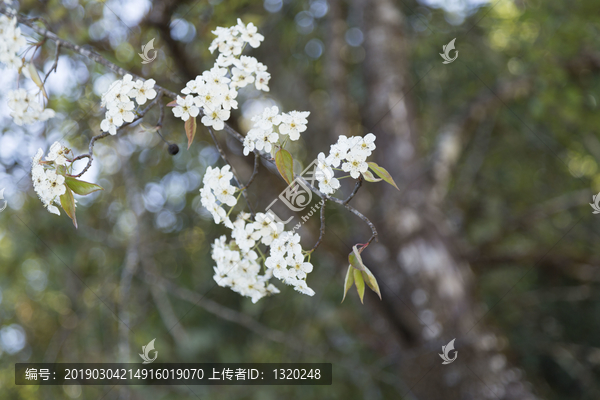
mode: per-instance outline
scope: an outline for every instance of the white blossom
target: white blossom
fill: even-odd
[[[23,65],[21,57],[18,56],[19,50],[26,45],[26,39],[21,33],[20,29],[17,25],[17,18],[9,18],[3,15],[0,15],[0,63],[1,63],[13,69],[18,69]]]
[[[264,36],[258,33],[257,32],[257,27],[252,23],[244,25],[240,18],[238,20],[238,24],[237,28],[241,35],[242,40],[248,43],[254,48],[260,47],[260,42],[264,40]]]
[[[233,176],[229,164],[221,168],[216,168],[208,167],[202,181],[204,185],[200,190],[201,198],[201,203],[211,214],[217,224],[222,222],[226,226],[233,229],[233,225],[222,205],[233,207],[237,204],[237,198],[234,196],[236,189],[230,182]]]
[[[57,215],[60,215],[59,209],[54,204],[60,204],[59,197],[66,193],[65,176],[57,172],[57,166],[62,164],[57,164],[56,161],[62,161],[59,154],[65,154],[70,151],[65,148],[56,141],[51,147],[51,152],[46,159],[47,161],[42,163],[41,159],[44,153],[40,148],[32,160],[32,181],[34,190],[48,211]],[[49,160],[49,158],[54,158],[54,160]]]
[[[310,112],[291,111],[290,113],[283,114],[282,118],[282,122],[279,128],[279,132],[283,135],[288,135],[290,139],[294,141],[299,139],[301,131],[302,133],[307,129],[306,125],[308,121],[305,119],[309,116]]]
[[[245,87],[245,86],[254,82],[255,78],[252,74],[245,71],[236,67],[232,67],[232,79],[231,86],[239,88]]]
[[[191,117],[196,117],[199,113],[199,109],[195,103],[194,96],[188,95],[184,98],[177,96],[177,106],[174,107],[173,112],[176,117],[180,117],[183,121],[187,121]]]
[[[346,162],[342,164],[342,170],[350,173],[351,178],[357,179],[360,175],[368,170],[368,165],[365,161],[361,154],[354,153],[350,153],[348,157]]]
[[[228,120],[230,115],[230,110],[217,109],[217,110],[210,111],[202,117],[201,121],[206,127],[212,126],[216,130],[222,130],[224,127],[224,121]]]
[[[22,89],[13,90],[8,92],[8,105],[11,110],[11,116],[16,124],[19,125],[31,124],[36,122],[45,121],[55,116],[55,112],[51,109],[47,108],[45,109],[37,100],[34,95],[21,88]]]
[[[46,156],[46,161],[51,161],[58,165],[66,166],[68,162],[66,155],[71,151],[58,142],[56,142],[51,145],[47,158]]]
[[[154,89],[155,83],[155,79],[150,79],[145,81],[137,80],[127,96],[134,97],[136,101],[139,105],[145,104],[148,100],[152,100],[156,97],[157,93]]]
[[[270,90],[268,84],[271,77],[271,75],[267,72],[256,72],[255,82],[255,86],[257,90],[260,90],[265,92],[269,92]]]

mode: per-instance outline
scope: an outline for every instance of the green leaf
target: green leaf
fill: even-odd
[[[391,185],[395,187],[398,191],[399,189],[391,176],[387,170],[373,162],[368,162],[369,167],[375,172],[375,174]]]
[[[43,83],[39,75],[37,70],[33,64],[32,62],[29,62],[27,66],[31,78],[36,85],[42,92],[45,98],[48,99],[48,97],[43,85]]]
[[[189,149],[194,139],[194,138],[196,131],[197,125],[196,121],[196,117],[191,117],[186,121],[185,122],[185,129],[186,135],[188,139],[188,149]]]
[[[364,286],[365,281],[371,290],[375,292],[380,298],[382,298],[380,290],[378,283],[376,279],[372,273],[364,264],[360,255],[361,250],[358,249],[357,245],[355,245],[352,252],[350,253],[348,258],[352,268],[354,269],[354,280],[356,284],[360,296],[359,280],[356,276],[358,272],[360,276],[360,281],[363,285],[362,291],[364,292]]]
[[[275,156],[275,160],[277,168],[281,175],[288,184],[291,184],[294,179],[293,166],[293,159],[291,155],[288,151],[284,149],[280,149]]]
[[[377,178],[375,178],[372,173],[368,170],[362,173],[362,174],[365,179],[366,180],[370,182],[378,182],[382,180],[383,179]]]
[[[352,286],[354,282],[353,268],[349,265],[348,268],[346,275],[344,287],[344,293],[342,301],[342,304],[345,299],[346,295],[348,291]]]
[[[65,177],[65,182],[68,187],[76,194],[85,196],[99,190],[105,190],[98,185],[79,180],[72,177]]]
[[[68,187],[66,187],[66,193],[60,196],[60,202],[62,207],[65,212],[72,220],[75,227],[77,228],[76,212],[75,207],[75,201],[72,190]]]
[[[353,250],[349,255],[348,259],[351,266],[358,270],[362,271],[366,268],[363,263],[363,262],[356,244],[354,247],[353,245]]]
[[[363,277],[370,289],[376,293],[379,297],[381,301],[383,299],[382,298],[380,290],[376,279],[370,270],[365,266],[365,270],[361,272]]]
[[[364,304],[363,300],[364,296],[365,289],[365,285],[361,271],[357,270],[358,269],[353,269],[353,272],[355,284],[362,304]]]

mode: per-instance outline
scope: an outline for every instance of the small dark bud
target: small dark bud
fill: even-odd
[[[174,155],[178,154],[179,150],[179,148],[177,144],[171,143],[173,144],[169,144],[168,148],[168,152],[170,155]]]

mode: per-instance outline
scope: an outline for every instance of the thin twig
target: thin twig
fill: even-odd
[[[241,189],[245,190],[251,185],[254,179],[258,173],[258,171],[260,160],[260,155],[255,149],[254,154],[254,163],[253,172],[245,186]]]
[[[109,61],[100,55],[83,47],[60,38],[60,37],[46,28],[39,27],[34,22],[39,18],[30,19],[18,14],[15,10],[8,9],[4,6],[0,5],[0,13],[10,17],[15,17],[18,21],[18,22],[31,28],[33,31],[47,39],[54,41],[56,44],[68,49],[76,52],[104,66],[119,75],[124,75],[129,74],[133,77],[143,81],[147,80],[129,71],[128,71]],[[155,84],[155,88],[162,90],[164,94],[173,99],[177,99],[177,94]]]
[[[215,315],[220,318],[243,326],[256,333],[261,337],[280,343],[284,343],[293,347],[297,348],[295,341],[290,338],[283,332],[272,329],[260,323],[249,316],[210,300],[191,290],[179,286],[162,277],[146,271],[145,281],[151,285],[156,285],[162,289],[183,300],[197,305],[210,313]]]
[[[320,232],[319,237],[317,241],[311,250],[308,252],[309,254],[315,251],[320,244],[321,244],[324,237],[325,231],[325,209],[326,199],[322,198],[323,203],[320,210]]]
[[[74,178],[81,177],[91,167],[93,160],[93,148],[96,141],[109,136],[109,132],[104,132],[100,134],[95,136],[91,139],[89,144],[88,153],[80,155],[76,157],[72,160],[74,162],[84,158],[88,158],[88,162],[84,168],[79,174],[73,175],[67,175]],[[151,108],[157,103],[163,104],[160,101],[163,95],[162,90],[159,89],[156,98],[145,108],[139,113],[138,117],[131,122],[130,123],[126,123],[119,128],[117,132],[124,128],[129,126],[133,126],[136,122],[140,121]]]
[[[345,201],[344,199],[344,205],[348,204],[357,193],[360,188],[362,185],[362,176],[359,176],[358,180],[353,191]]]
[[[44,86],[48,78],[53,71],[56,72],[57,70],[57,66],[59,58],[61,45],[60,43],[56,43],[56,48],[55,59],[53,65],[44,78],[42,85],[43,86]]]
[[[162,128],[163,121],[164,117],[164,104],[161,102],[159,102],[160,109],[160,113],[158,121],[156,125],[158,128]]]
[[[377,239],[378,235],[377,231],[373,223],[365,216],[356,209],[348,204],[343,200],[333,197],[327,195],[321,192],[316,188],[306,181],[306,179],[299,175],[295,175],[296,178],[302,181],[302,183],[308,187],[311,191],[321,197],[341,205],[345,207],[349,211],[358,217],[366,223],[370,228],[372,232],[373,237],[370,239],[369,244],[373,239]]]

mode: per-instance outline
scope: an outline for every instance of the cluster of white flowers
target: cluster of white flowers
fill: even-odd
[[[312,296],[316,293],[307,286],[306,279],[308,273],[312,272],[313,266],[310,262],[306,262],[300,242],[300,238],[299,234],[288,231],[283,231],[283,223],[275,223],[276,227],[271,234],[276,236],[270,244],[270,251],[269,256],[264,263],[268,270],[271,270],[273,275],[285,283],[294,287],[294,289],[306,295]]]
[[[227,228],[233,229],[233,225],[227,213],[223,207],[223,204],[233,208],[237,203],[237,199],[234,195],[236,191],[236,187],[230,184],[234,174],[230,170],[230,166],[226,165],[220,169],[218,167],[214,168],[208,167],[203,178],[203,186],[200,190],[201,198],[201,203],[212,215],[216,224],[223,222]]]
[[[302,293],[312,296],[315,292],[307,286],[306,277],[313,269],[312,263],[306,261],[300,242],[300,236],[290,231],[285,231],[282,223],[277,223],[268,215],[259,212],[252,221],[248,213],[241,213],[233,224],[222,205],[235,206],[237,199],[234,195],[237,189],[230,184],[233,175],[228,165],[222,168],[208,168],[203,180],[204,185],[200,192],[202,205],[210,211],[216,223],[223,223],[232,230],[231,240],[228,244],[224,235],[213,243],[212,257],[216,262],[214,279],[221,286],[231,287],[235,292],[252,298],[254,303],[266,295],[279,293],[278,289],[267,281],[274,276]],[[220,53],[212,69],[186,84],[182,92],[185,96],[178,96],[173,114],[185,121],[199,115],[202,108],[203,114],[202,123],[217,130],[224,129],[224,122],[229,119],[231,109],[237,109],[237,90],[251,84],[258,90],[269,91],[268,83],[270,78],[267,68],[253,57],[241,55],[246,43],[256,49],[264,38],[252,23],[245,25],[238,18],[238,24],[229,28],[218,27],[213,33],[218,37],[209,46],[211,53],[218,49]],[[263,110],[262,114],[253,118],[254,125],[244,140],[244,155],[256,149],[270,152],[276,144],[282,145],[288,138],[295,142],[306,129],[308,112],[293,111],[281,114],[277,106]],[[268,258],[264,259],[259,245],[269,246]],[[265,274],[259,275],[262,259],[264,263]],[[262,255],[259,260],[256,250]]]
[[[66,193],[65,178],[58,170],[60,166],[66,166],[69,162],[66,155],[71,151],[56,141],[51,147],[48,155],[44,161],[41,160],[44,153],[40,148],[32,160],[32,176],[33,188],[40,199],[49,212],[60,215],[59,209],[54,204],[60,205],[59,197]]]
[[[240,249],[238,244],[233,240],[226,244],[226,236],[224,235],[217,239],[212,246],[212,257],[216,264],[213,268],[215,272],[214,279],[220,287],[229,287],[234,291],[244,296],[250,297],[253,303],[268,295],[279,293],[279,291],[273,284],[267,283],[271,276],[269,270],[263,275],[259,274],[261,267],[257,260],[258,256],[256,252],[252,250],[246,251]]]
[[[232,109],[237,109],[238,105],[236,99],[238,94],[237,90],[250,84],[254,83],[257,90],[269,91],[268,83],[271,78],[266,66],[253,57],[241,55],[244,45],[249,44],[255,48],[259,46],[264,37],[257,33],[257,28],[251,23],[245,25],[238,18],[238,24],[229,28],[218,27],[213,33],[217,36],[209,48],[212,53],[217,48],[220,54],[212,68],[188,82],[182,92],[186,97],[178,96],[173,111],[174,115],[186,121],[199,115],[200,109],[204,109],[201,121],[205,126],[220,130],[224,129],[224,122],[228,120]]]
[[[55,116],[54,110],[45,107],[37,101],[36,96],[21,88],[16,90],[9,91],[8,96],[8,105],[12,111],[10,114],[14,121],[18,125],[29,124],[40,121],[45,121]]]
[[[37,101],[35,94],[30,94],[23,88],[14,90],[8,92],[8,106],[12,110],[10,114],[16,124],[19,125],[30,124],[41,121],[45,121],[55,116],[55,112],[51,109],[45,107]],[[23,66],[23,60],[18,54],[19,50],[26,45],[26,40],[17,24],[16,18],[9,18],[0,14],[0,64],[3,64],[10,68],[21,70]],[[21,71],[29,78],[29,70],[25,68]]]
[[[218,27],[212,33],[217,36],[210,45],[209,49],[212,53],[217,49],[222,54],[227,56],[231,55],[235,56],[240,55],[246,43],[250,44],[254,48],[258,48],[264,39],[262,35],[257,32],[257,28],[252,22],[246,25],[238,18],[238,24],[228,28]]]
[[[20,28],[17,25],[17,18],[9,18],[3,15],[0,15],[0,63],[4,64],[10,68],[18,69],[22,67],[23,63],[22,59],[17,55],[21,47],[25,46],[26,42],[25,38],[21,34]]]
[[[155,80],[151,79],[145,81],[139,80],[134,82],[130,74],[126,74],[123,79],[115,81],[102,96],[102,101],[101,105],[106,108],[105,118],[101,123],[101,128],[103,132],[108,132],[112,135],[116,135],[117,129],[126,122],[131,123],[135,117],[134,110],[135,107],[134,98],[138,105],[142,105],[155,98],[157,94],[154,88],[155,84]]]
[[[288,138],[293,141],[300,139],[300,133],[306,131],[307,118],[311,112],[306,112],[292,111],[288,113],[280,113],[277,105],[269,108],[265,108],[262,114],[257,115],[252,118],[253,126],[244,139],[243,145],[244,149],[243,151],[246,156],[255,149],[270,152],[274,145],[282,139]]]
[[[374,142],[376,138],[374,134],[369,133],[363,137],[355,136],[349,138],[343,135],[340,136],[337,143],[330,146],[330,152],[327,158],[323,152],[318,154],[315,177],[319,183],[319,190],[326,194],[331,194],[337,190],[340,186],[339,182],[334,176],[333,168],[341,167],[342,171],[349,172],[351,177],[355,179],[359,178],[360,174],[366,172],[369,166],[366,160],[371,154],[376,147]]]
[[[212,257],[216,262],[214,279],[221,286],[231,287],[234,291],[251,298],[254,303],[266,295],[279,293],[278,289],[268,282],[272,276],[293,287],[298,291],[311,296],[316,293],[306,285],[306,276],[314,269],[310,262],[306,262],[300,242],[300,235],[285,231],[282,223],[276,223],[267,215],[263,213],[257,213],[254,221],[250,221],[250,214],[241,213],[233,224],[232,233],[232,240],[226,245],[226,236],[217,239],[213,245]],[[269,254],[264,263],[265,269],[264,275],[259,275],[261,267],[255,248],[261,243],[269,247]]]

